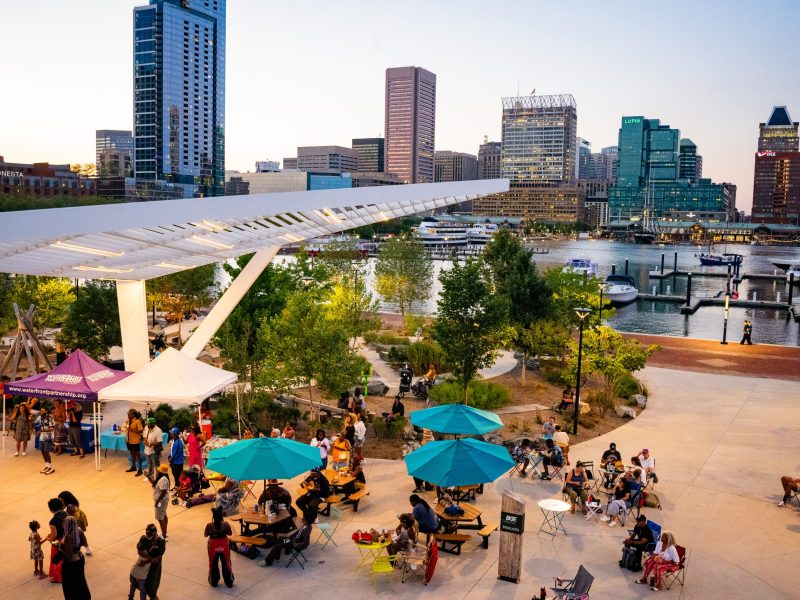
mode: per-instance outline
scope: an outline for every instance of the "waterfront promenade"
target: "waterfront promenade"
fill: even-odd
[[[693,599],[760,597],[765,590],[774,597],[791,597],[800,586],[800,572],[793,568],[800,553],[800,515],[795,507],[778,509],[780,475],[799,474],[800,391],[782,381],[647,367],[642,375],[652,392],[650,407],[638,418],[613,432],[573,447],[572,458],[598,460],[601,452],[613,440],[627,457],[646,445],[656,458],[660,481],[657,488],[664,510],[647,509],[647,515],[675,533],[678,542],[690,550],[685,589],[674,587],[658,596]],[[621,571],[617,565],[623,531],[567,514],[565,521],[568,537],[537,535],[542,516],[536,504],[541,498],[560,497],[559,483],[502,478],[476,501],[490,521],[499,518],[500,492],[510,486],[527,496],[523,581],[518,585],[497,581],[498,538],[493,536],[488,552],[475,541],[465,545],[463,556],[441,555],[434,579],[427,588],[412,583],[401,584],[398,577],[380,580],[374,588],[365,572],[354,572],[360,556],[349,538],[355,529],[393,527],[397,513],[409,510],[407,497],[413,487],[401,461],[367,460],[366,473],[371,495],[363,500],[357,515],[348,509],[336,534],[337,548],[311,547],[307,569],[259,568],[255,562],[234,555],[236,586],[231,590],[209,588],[205,582],[207,561],[202,530],[209,517],[208,505],[188,510],[170,506],[170,533],[160,597],[209,599],[223,597],[254,599],[276,594],[286,595],[336,586],[352,599],[397,595],[414,598],[434,593],[437,598],[528,598],[555,575],[571,576],[582,563],[597,577],[591,598],[601,600],[650,597],[650,590],[633,584],[633,574]],[[101,473],[94,472],[92,462],[63,457],[56,461],[56,474],[40,476],[41,459],[33,452],[26,458],[12,458],[8,452],[0,462],[7,483],[0,513],[0,533],[5,541],[1,598],[29,596],[47,600],[62,598],[60,587],[32,578],[27,546],[27,522],[34,518],[47,523],[46,500],[66,488],[76,493],[91,520],[88,535],[95,555],[87,558],[86,571],[95,598],[110,598],[125,595],[129,568],[135,555],[135,543],[152,516],[150,486],[124,472],[124,457],[110,455]]]

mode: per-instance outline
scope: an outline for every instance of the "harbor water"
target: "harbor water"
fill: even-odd
[[[707,247],[687,245],[642,245],[604,240],[563,240],[535,242],[531,245],[548,252],[534,255],[535,262],[542,270],[563,264],[571,258],[587,258],[598,263],[601,279],[610,274],[615,264],[617,273],[624,274],[626,258],[628,262],[628,274],[633,277],[640,293],[677,295],[685,299],[687,280],[685,275],[651,280],[648,272],[660,269],[662,253],[665,260],[665,271],[672,271],[676,251],[678,271],[693,273],[692,298],[713,297],[725,290],[725,277],[702,277],[702,273],[727,273],[727,267],[701,267],[697,254],[709,251]],[[608,323],[620,331],[705,339],[722,339],[723,308],[716,306],[701,307],[694,315],[681,315],[679,303],[657,302],[640,300],[620,308]],[[800,325],[788,318],[785,310],[730,307],[728,326],[728,341],[739,341],[745,319],[753,322],[753,342],[800,346]],[[713,253],[731,252],[744,255],[740,274],[784,274],[771,263],[800,261],[800,248],[739,245],[715,245]],[[775,301],[787,302],[789,286],[783,279],[777,281],[746,279],[738,286],[740,298]],[[449,268],[449,261],[432,261],[434,282],[430,298],[414,311],[425,314],[435,314],[439,289],[438,275],[441,270]],[[374,259],[369,259],[366,271],[367,281],[373,282]],[[394,312],[396,307],[381,301],[381,311]],[[800,285],[795,285],[795,302],[800,304]],[[290,256],[278,256],[276,262],[295,260]]]

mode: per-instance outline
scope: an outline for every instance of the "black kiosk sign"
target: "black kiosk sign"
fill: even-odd
[[[510,532],[516,534],[522,534],[524,531],[524,514],[517,514],[506,512],[501,512],[500,531]]]

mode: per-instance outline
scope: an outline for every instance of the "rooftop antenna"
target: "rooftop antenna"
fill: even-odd
[[[531,93],[530,96],[534,96],[535,94],[536,89],[534,88]]]

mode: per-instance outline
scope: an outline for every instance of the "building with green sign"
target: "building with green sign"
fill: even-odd
[[[735,197],[732,193],[735,187],[712,183],[710,179],[700,179],[695,159],[689,174],[687,150],[690,144],[695,156],[698,148],[688,140],[683,140],[683,157],[682,152],[680,131],[662,123],[657,119],[648,119],[642,116],[623,116],[619,133],[619,154],[616,183],[608,189],[610,220],[640,218],[646,199],[651,198],[656,217],[684,213],[714,213],[721,221],[733,215],[735,208]]]

